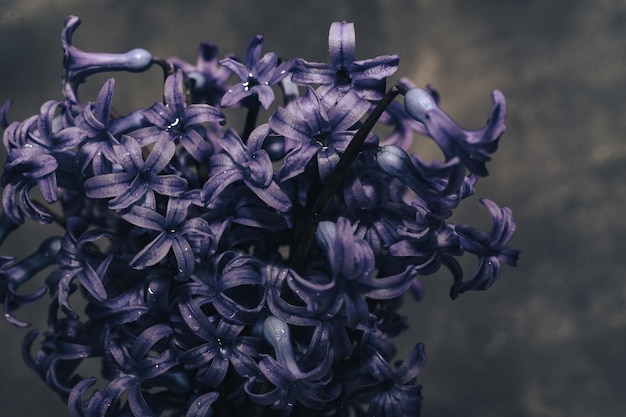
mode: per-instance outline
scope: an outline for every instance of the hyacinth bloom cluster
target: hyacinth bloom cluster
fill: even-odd
[[[160,59],[139,48],[124,54],[89,53],[72,46],[72,36],[80,20],[70,15],[62,33],[64,57],[63,99],[44,102],[39,114],[20,122],[8,123],[8,104],[2,107],[3,142],[8,155],[1,178],[3,188],[0,242],[25,222],[61,225],[65,234],[45,240],[37,251],[22,259],[0,257],[0,296],[6,321],[26,328],[17,311],[20,306],[49,298],[48,328],[40,337],[35,329],[26,335],[23,347],[27,364],[67,402],[71,416],[227,416],[236,412],[257,416],[418,416],[423,395],[416,379],[425,362],[424,346],[418,342],[406,358],[397,358],[394,338],[408,327],[399,309],[405,298],[421,299],[420,278],[446,268],[452,275],[450,295],[454,298],[469,290],[486,290],[499,278],[501,264],[515,265],[519,252],[507,246],[516,226],[510,211],[485,198],[481,200],[494,221],[489,233],[449,221],[454,211],[473,192],[476,181],[488,174],[486,167],[504,131],[505,101],[500,91],[493,91],[493,109],[484,128],[466,131],[440,109],[436,90],[418,88],[405,79],[387,90],[386,79],[398,69],[397,54],[357,61],[353,23],[332,23],[329,35],[329,64],[264,54],[262,34],[252,39],[243,62],[231,55],[220,60],[216,45],[203,43],[196,64],[176,58]],[[121,116],[112,108],[116,79],[108,78],[93,102],[80,101],[79,86],[94,74],[120,71],[142,72],[156,64],[164,70],[163,101]],[[440,147],[444,160],[425,161],[410,151],[414,136],[428,136]],[[243,126],[233,126],[223,113],[229,107],[245,114]],[[477,257],[477,270],[464,271],[458,258],[467,255]],[[40,289],[25,295],[19,287],[30,279],[41,280]],[[372,129],[379,123],[385,126],[383,137]],[[94,362],[102,366],[99,374],[92,373]]]

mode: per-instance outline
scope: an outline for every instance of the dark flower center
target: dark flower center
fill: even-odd
[[[260,85],[260,82],[251,74],[250,73],[246,81],[243,83],[245,91],[248,91],[255,86]]]
[[[336,75],[335,82],[337,86],[344,86],[349,85],[352,83],[352,79],[349,72],[347,68],[343,66],[342,66],[337,69]]]
[[[328,148],[328,143],[330,135],[330,132],[320,131],[314,136],[313,136],[312,140],[316,142],[322,149],[323,150],[327,150]]]
[[[183,121],[179,118],[178,117],[170,123],[166,128],[165,130],[169,132],[172,132],[176,134],[183,134],[185,131],[185,127]]]

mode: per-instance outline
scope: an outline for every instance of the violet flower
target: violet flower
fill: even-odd
[[[367,353],[367,360],[362,369],[369,379],[366,386],[359,391],[358,396],[370,402],[366,417],[382,416],[398,417],[419,415],[422,399],[420,384],[416,386],[413,382],[425,364],[424,345],[418,344],[409,354],[405,360],[395,371],[389,364],[378,352],[370,348]]]
[[[17,292],[20,286],[42,270],[55,263],[55,259],[61,248],[61,242],[59,238],[54,237],[46,240],[42,243],[37,251],[31,255],[17,262],[12,258],[6,257],[0,257],[0,300],[2,300],[4,317],[8,322],[18,327],[27,327],[29,324],[18,319],[11,313],[22,305],[30,304],[38,300],[45,294],[46,290],[43,286],[33,292],[26,294],[21,294]]]
[[[147,202],[155,201],[154,192],[171,197],[178,197],[186,191],[188,181],[175,175],[163,175],[162,173],[174,155],[175,151],[175,144],[168,138],[161,138],[153,146],[145,160],[142,155],[142,148],[137,140],[129,136],[122,136],[120,143],[112,147],[116,157],[115,161],[121,165],[124,171],[98,175],[87,179],[84,184],[86,197],[97,199],[115,197],[108,202],[109,209],[118,211],[127,208],[131,205],[143,199]]]
[[[225,152],[212,155],[209,161],[209,178],[203,187],[202,194],[205,205],[209,206],[227,187],[235,182],[241,181],[253,192],[270,207],[275,209],[282,213],[287,212],[291,206],[291,202],[288,197],[280,188],[273,179],[272,163],[267,153],[262,147],[262,142],[269,132],[269,126],[263,125],[251,133],[246,146],[234,130],[228,129],[220,141],[221,145]]]
[[[225,84],[232,73],[227,67],[218,64],[218,48],[214,43],[204,42],[200,44],[196,66],[192,65],[180,59],[172,58],[169,60],[175,68],[182,70],[188,80],[192,80],[191,91],[194,102],[210,104],[214,106],[219,104],[227,89]]]
[[[243,62],[230,55],[218,62],[216,45],[204,43],[194,64],[176,58],[158,59],[142,49],[115,55],[85,52],[73,46],[70,39],[80,20],[70,15],[62,33],[65,72],[60,100],[46,100],[37,114],[22,121],[8,122],[9,101],[0,108],[0,120],[7,157],[0,182],[3,188],[0,221],[0,245],[29,218],[41,228],[55,222],[62,235],[45,240],[35,252],[20,259],[0,255],[0,300],[6,320],[19,328],[29,325],[13,315],[22,305],[42,301],[47,288],[50,294],[46,331],[27,333],[23,345],[24,360],[67,404],[71,417],[221,416],[241,413],[259,416],[393,417],[419,415],[423,395],[417,377],[425,362],[424,348],[419,342],[406,358],[397,358],[396,337],[409,329],[400,306],[409,298],[417,302],[425,295],[420,279],[445,267],[452,276],[451,298],[471,290],[486,290],[500,277],[502,264],[515,266],[520,252],[508,246],[516,226],[510,209],[481,198],[494,222],[489,233],[450,221],[483,176],[504,130],[505,100],[495,89],[493,111],[485,128],[465,131],[440,109],[435,89],[421,89],[405,78],[385,92],[386,78],[396,71],[400,57],[391,54],[357,62],[353,23],[333,22],[329,32],[330,64],[312,63],[299,58],[282,61],[275,52],[262,53],[263,35],[253,38]],[[142,72],[154,63],[164,68],[163,101],[119,115],[112,111],[115,78],[105,81],[94,102],[83,103],[77,95],[78,85],[96,73],[116,71]],[[443,152],[445,161],[426,161],[410,151],[415,134],[431,137]],[[236,126],[221,113],[224,107],[245,111],[244,126]],[[478,267],[467,274],[459,257],[476,256]],[[93,372],[85,363],[101,363],[100,372]],[[30,279],[33,293],[21,292]],[[274,110],[271,105],[277,97],[283,101]],[[240,81],[228,86],[232,74]],[[394,99],[404,94],[404,105]]]
[[[484,128],[474,131],[467,131],[463,129],[438,107],[437,102],[431,92],[417,88],[408,91],[406,95],[405,106],[407,113],[417,120],[423,123],[429,134],[437,143],[448,160],[457,157],[472,172],[482,176],[489,175],[484,164],[491,159],[490,155],[496,151],[499,140],[505,129],[504,118],[506,111],[505,98],[499,90],[493,90],[492,95],[494,103],[491,115]]]
[[[13,222],[22,224],[25,216],[40,223],[50,223],[53,219],[50,213],[32,201],[29,193],[32,188],[37,186],[48,204],[57,201],[57,184],[55,172],[58,166],[57,161],[53,156],[33,147],[26,147],[10,150],[4,168],[1,183],[4,188],[3,193],[3,209]]]
[[[261,57],[261,52],[264,38],[263,35],[257,35],[251,42],[247,50],[246,61],[245,65],[232,58],[226,58],[220,61],[221,65],[231,70],[236,76],[240,78],[241,82],[228,89],[222,98],[221,103],[221,107],[230,107],[241,102],[248,97],[255,96],[266,111],[274,100],[274,94],[271,87],[280,81],[288,75],[292,65],[290,61],[279,64],[279,57],[273,52],[267,53]]]
[[[134,256],[129,265],[137,269],[142,269],[157,264],[166,257],[170,250],[174,252],[177,268],[177,279],[188,279],[194,269],[196,256],[202,257],[215,251],[215,238],[209,225],[204,219],[198,217],[187,219],[188,208],[191,203],[188,199],[173,199],[168,200],[166,215],[164,216],[151,209],[136,205],[132,206],[121,213],[123,219],[136,226],[146,230],[159,232],[157,236]]]
[[[89,139],[81,146],[77,156],[80,162],[81,174],[86,174],[90,163],[94,174],[98,175],[105,173],[111,170],[112,163],[115,159],[113,148],[119,141],[112,135],[110,128],[112,99],[115,86],[115,78],[110,78],[105,82],[100,90],[94,103],[90,103],[83,107],[82,111],[75,119],[75,125],[85,132]]]
[[[152,143],[163,136],[181,144],[185,149],[195,160],[200,162],[205,161],[211,151],[210,142],[205,139],[195,127],[205,123],[218,123],[223,124],[225,120],[223,114],[217,109],[207,104],[194,104],[188,105],[185,94],[184,77],[182,71],[178,70],[166,78],[164,89],[164,103],[156,103],[142,115],[154,125],[149,127],[136,130],[131,135],[138,139],[142,146]]]
[[[493,220],[493,230],[488,234],[466,225],[458,225],[454,228],[460,238],[461,245],[464,250],[475,254],[479,259],[479,264],[477,270],[471,279],[465,282],[457,281],[453,287],[451,293],[452,298],[456,298],[461,293],[471,289],[486,290],[496,281],[500,274],[501,262],[515,267],[520,251],[506,246],[515,231],[516,225],[510,209],[506,207],[501,208],[489,199],[480,199],[481,203],[486,206]]]
[[[72,319],[78,318],[78,314],[69,306],[69,298],[72,282],[78,280],[87,293],[96,300],[103,301],[108,298],[102,281],[113,256],[100,256],[88,245],[104,238],[112,238],[110,233],[100,230],[87,230],[88,226],[82,219],[74,217],[67,220],[67,233],[62,242],[61,249],[56,262],[62,266],[52,273],[47,280],[47,284],[51,291],[56,291],[59,304],[65,313]]]
[[[399,55],[388,55],[355,62],[356,50],[354,23],[334,22],[331,26],[328,39],[329,47],[330,64],[308,62],[302,59],[297,60],[293,69],[292,82],[301,85],[317,84],[321,86],[317,91],[320,97],[331,102],[338,99],[349,91],[353,90],[361,97],[367,100],[376,101],[381,100],[385,92],[386,78],[394,73],[397,69],[399,61]]]
[[[245,385],[246,393],[260,403],[270,405],[275,409],[282,411],[281,415],[289,415],[298,402],[311,409],[318,410],[322,408],[326,402],[331,401],[337,397],[340,391],[338,386],[331,383],[332,375],[329,370],[333,360],[333,353],[329,349],[329,342],[325,327],[320,325],[314,331],[304,357],[312,361],[314,365],[310,365],[303,370],[294,355],[289,328],[286,323],[270,315],[263,323],[263,335],[276,353],[276,359],[266,354],[259,364],[259,368],[263,375],[274,387],[266,392],[258,393],[253,390],[258,378],[251,378]]]
[[[230,366],[244,379],[250,378],[258,373],[256,362],[253,358],[257,357],[260,340],[252,336],[246,336],[241,334],[245,327],[244,325],[230,323],[224,319],[219,319],[219,323],[213,323],[204,314],[197,303],[192,298],[182,298],[179,305],[182,318],[193,335],[183,335],[174,341],[180,351],[179,356],[186,369],[197,371],[196,379],[210,387],[219,387],[225,378]]]
[[[287,109],[279,107],[269,120],[269,124],[272,129],[286,138],[296,142],[295,148],[288,153],[279,172],[280,181],[284,181],[302,173],[305,169],[309,159],[316,158],[321,179],[326,179],[339,160],[339,153],[345,150],[355,132],[355,126],[369,109],[370,104],[354,93],[345,94],[338,102],[328,106],[322,102],[315,91],[311,88],[307,88],[307,93]]]
[[[216,260],[205,268],[194,271],[192,277],[183,287],[200,307],[213,310],[220,316],[228,319],[230,323],[238,325],[250,325],[257,321],[265,306],[265,277],[261,271],[262,265],[260,261],[252,256],[232,251],[227,251],[219,255]]]

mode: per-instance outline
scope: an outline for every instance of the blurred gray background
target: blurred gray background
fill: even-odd
[[[513,209],[519,227],[511,245],[523,249],[518,269],[505,267],[501,279],[487,292],[463,294],[456,302],[446,296],[451,280],[445,273],[423,279],[427,294],[422,303],[405,307],[413,326],[400,342],[405,353],[417,341],[425,342],[429,362],[419,378],[424,387],[423,416],[618,417],[625,415],[626,368],[626,260],[624,240],[626,236],[626,37],[626,4],[625,0],[499,1],[382,0],[293,2],[281,1],[160,1],[0,0],[0,101],[13,98],[10,120],[21,120],[37,112],[45,100],[60,98],[61,57],[60,33],[65,15],[76,14],[84,21],[73,37],[76,45],[86,50],[121,52],[140,46],[161,57],[179,56],[195,63],[197,46],[202,41],[215,41],[223,54],[233,52],[242,57],[251,38],[258,33],[266,34],[265,51],[273,50],[287,58],[298,56],[314,61],[327,61],[327,33],[331,21],[344,20],[356,22],[358,60],[390,53],[402,54],[398,76],[407,76],[421,86],[431,82],[442,94],[442,107],[467,129],[483,125],[491,106],[490,91],[496,87],[504,92],[508,103],[507,131],[493,162],[488,165],[491,175],[482,180],[458,220],[490,225],[477,197],[487,197]],[[67,416],[65,407],[20,360],[20,341],[25,332],[0,322],[0,417]],[[152,71],[119,79],[114,105],[123,111],[149,105],[160,98],[160,73]],[[1,253],[29,250],[41,240],[38,227],[13,238]],[[43,327],[42,308],[21,309],[18,315]],[[98,82],[84,89],[86,95],[97,92]]]

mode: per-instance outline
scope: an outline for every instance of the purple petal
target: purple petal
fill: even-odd
[[[336,68],[346,67],[355,60],[356,45],[354,23],[348,23],[344,22],[332,22],[329,32],[329,52],[331,64]]]
[[[114,197],[122,194],[129,189],[128,187],[134,178],[134,174],[124,173],[112,173],[95,176],[87,179],[84,184],[86,196],[90,198],[98,199]]]
[[[267,110],[273,102],[275,97],[272,88],[268,85],[259,85],[252,87],[251,91],[257,94],[258,100],[262,105],[265,110]]]
[[[178,70],[166,78],[164,89],[164,98],[165,102],[173,114],[179,115],[183,115],[186,104],[186,97],[184,89],[184,76],[182,71]]]
[[[187,410],[185,417],[205,417],[209,416],[213,414],[213,403],[219,398],[219,394],[216,392],[210,392],[203,394],[193,400]]]
[[[104,84],[98,93],[94,107],[94,116],[100,121],[108,125],[108,123],[110,116],[112,101],[115,85],[115,78],[109,78]]]
[[[331,84],[335,82],[336,69],[329,65],[324,63],[315,63],[306,61],[302,59],[297,59],[292,69],[292,82],[299,85],[324,84]]]
[[[166,257],[174,241],[175,240],[164,232],[159,234],[157,238],[152,241],[139,252],[135,256],[129,263],[130,266],[135,269],[142,269],[156,264]]]
[[[176,259],[178,271],[177,279],[186,279],[190,277],[195,267],[195,257],[192,249],[188,241],[182,237],[172,239],[172,248]]]
[[[295,115],[291,112],[281,107],[278,107],[273,115],[270,117],[269,122],[270,127],[276,132],[288,138],[303,142],[310,140],[310,130],[306,121],[303,117],[299,117],[299,115]]]
[[[81,272],[77,275],[77,277],[83,286],[97,301],[101,302],[107,300],[107,294],[105,289],[102,283],[102,278],[89,264],[85,264]]]
[[[182,195],[186,191],[188,183],[185,179],[177,175],[160,175],[151,177],[150,182],[150,187],[155,191],[162,195],[172,196],[177,197]]]
[[[264,38],[262,34],[259,34],[254,37],[248,47],[247,51],[246,60],[246,64],[247,68],[251,69],[256,68],[261,56],[261,52]]]
[[[138,141],[134,137],[123,135],[119,144],[114,145],[113,149],[117,158],[117,162],[129,173],[134,174],[143,169],[144,163],[141,146]]]
[[[134,384],[130,389],[128,395],[128,404],[134,416],[149,417],[157,417],[147,404],[145,399],[142,393],[141,384]]]
[[[137,338],[133,344],[130,354],[134,361],[140,362],[144,357],[156,343],[172,334],[173,332],[172,328],[168,325],[164,324],[157,324],[150,327],[143,331]]]
[[[241,101],[248,96],[252,95],[252,90],[247,87],[242,83],[237,83],[230,89],[226,92],[222,98],[221,103],[221,107],[231,107]]]
[[[362,80],[381,80],[394,74],[398,68],[400,57],[399,55],[388,55],[384,56],[379,56],[375,58],[353,62],[350,66],[350,75],[354,82],[357,83]]]
[[[132,204],[140,200],[145,196],[149,189],[149,186],[142,177],[139,175],[132,180],[132,181],[124,190],[121,194],[109,201],[108,205],[111,210],[119,211],[128,208]]]
[[[370,103],[362,98],[354,91],[350,91],[341,98],[334,107],[328,111],[329,122],[333,125],[335,131],[340,131],[349,129],[365,115],[370,107]]]
[[[219,61],[219,64],[227,68],[238,76],[242,80],[247,80],[249,73],[248,68],[240,62],[239,62],[232,58],[226,58]]]
[[[132,224],[141,228],[158,231],[163,231],[165,226],[165,218],[155,211],[147,208],[136,205],[121,213],[122,218]]]
[[[154,145],[150,153],[145,161],[144,170],[147,170],[150,174],[155,175],[159,174],[164,169],[174,156],[176,149],[175,144],[167,138],[160,138]]]
[[[179,136],[179,142],[185,149],[196,161],[201,162],[205,162],[209,155],[211,154],[212,150],[211,146],[207,140],[199,133],[195,129],[190,129],[184,134]]]
[[[186,107],[184,111],[184,121],[186,126],[191,126],[203,123],[214,123],[225,124],[225,117],[223,113],[215,107],[205,104],[193,104]]]

